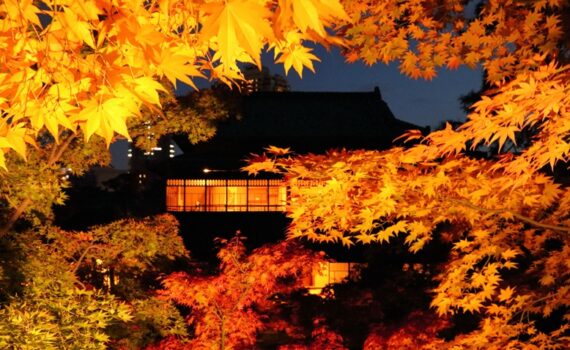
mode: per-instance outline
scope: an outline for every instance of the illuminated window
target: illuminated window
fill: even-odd
[[[330,284],[340,283],[346,280],[353,280],[359,277],[359,270],[362,264],[343,262],[324,262],[313,268],[311,280],[305,282],[306,287],[309,291],[310,294],[314,294],[316,295],[321,293],[324,287]]]
[[[184,180],[168,180],[166,190],[166,195],[167,211],[184,211]]]
[[[207,188],[207,200],[208,198],[207,207],[207,211],[226,211],[227,198],[226,197],[226,186],[212,186]]]
[[[203,180],[186,180],[185,191],[185,201],[184,205],[185,211],[204,211],[206,203],[206,194],[204,188],[204,184],[205,184]]]
[[[270,208],[274,208],[278,211],[285,211],[285,209],[287,198],[287,188],[284,186],[270,186],[268,194],[268,203]]]
[[[232,186],[227,186],[227,211],[247,211],[247,196],[246,187]],[[241,180],[230,180],[229,185],[232,185],[232,182],[236,182]]]
[[[269,185],[267,180],[251,180],[248,184],[248,197],[247,195],[248,202],[248,206],[251,211],[268,211],[268,189]]]
[[[194,179],[182,180],[172,179],[167,181],[166,195],[167,211],[199,211],[228,212],[251,211],[257,212],[264,211],[284,211],[287,199],[287,188],[281,180],[273,179]]]

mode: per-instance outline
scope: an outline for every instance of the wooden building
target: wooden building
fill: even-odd
[[[197,251],[193,246],[199,246],[198,257],[212,256],[214,251],[212,238],[218,236],[229,236],[238,230],[248,237],[248,242],[254,246],[284,238],[288,221],[285,215],[288,197],[288,189],[278,176],[265,176],[251,177],[240,171],[249,155],[262,153],[264,148],[270,146],[287,147],[297,154],[325,152],[332,149],[385,149],[393,145],[393,140],[409,129],[418,129],[418,126],[396,119],[377,88],[370,92],[333,93],[317,92],[259,92],[241,97],[241,117],[231,119],[219,126],[216,135],[208,142],[192,145],[182,136],[173,137],[185,154],[172,159],[161,169],[166,179],[166,210],[174,214],[181,222],[182,233],[191,251]],[[335,247],[328,247],[327,251],[334,251]],[[305,186],[312,186],[308,180]]]

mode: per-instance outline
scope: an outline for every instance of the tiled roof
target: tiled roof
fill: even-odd
[[[391,146],[393,140],[407,130],[420,128],[415,125],[396,119],[378,90],[370,92],[261,92],[242,97],[242,118],[228,121],[219,125],[217,135],[207,142],[192,146],[181,139],[176,139],[185,154],[178,159],[174,158],[174,163],[181,165],[186,162],[192,162],[197,169],[205,165],[219,167],[227,163],[227,167],[238,167],[242,160],[251,153],[261,153],[264,147],[271,145],[283,147],[289,147],[297,153],[318,153],[337,148],[356,149],[385,149]]]

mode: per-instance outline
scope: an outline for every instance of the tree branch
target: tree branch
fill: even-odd
[[[0,228],[0,237],[5,236],[15,223],[21,216],[33,201],[29,198],[26,198],[18,205],[8,220],[5,225]],[[47,162],[47,166],[53,165],[59,160],[60,160],[63,153],[69,146],[76,137],[76,133],[72,133],[68,138],[64,140],[59,147],[54,147]]]
[[[31,203],[33,201],[29,198],[26,198],[21,202],[12,214],[8,220],[5,225],[3,225],[0,229],[0,237],[1,237],[5,236],[19,218]]]
[[[542,223],[520,214],[512,211],[508,209],[498,209],[484,208],[476,205],[468,201],[464,200],[454,199],[448,199],[453,203],[458,204],[465,207],[485,213],[493,215],[497,215],[503,213],[507,213],[511,215],[519,220],[529,224],[540,228],[547,229],[560,232],[570,233],[570,227],[553,225]]]
[[[73,274],[75,275],[75,274],[78,270],[80,266],[82,261],[83,261],[89,250],[95,247],[95,244],[91,243],[83,252],[77,261],[76,264],[75,268],[72,271]]]
[[[76,138],[76,133],[71,133],[68,138],[63,141],[60,146],[61,147],[54,147],[53,151],[52,151],[47,163],[48,165],[52,165],[60,159],[64,151],[68,148],[72,141]]]

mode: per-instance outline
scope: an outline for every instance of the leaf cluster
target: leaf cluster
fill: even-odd
[[[189,341],[188,348],[217,348],[236,349],[254,346],[256,339],[256,334],[265,327],[264,317],[273,305],[271,296],[288,293],[302,287],[302,280],[311,276],[314,266],[324,258],[320,255],[309,251],[294,242],[283,242],[258,248],[248,255],[241,237],[237,236],[229,240],[221,240],[221,248],[218,254],[220,262],[218,275],[189,274],[184,272],[172,274],[163,280],[164,289],[160,294],[176,303],[192,308],[187,321],[194,329],[194,338]]]
[[[52,0],[40,1],[5,1],[0,7],[1,68],[0,74],[0,167],[5,167],[5,153],[11,149],[26,158],[28,145],[36,145],[40,134],[48,132],[58,144],[61,130],[74,134],[82,134],[86,141],[96,134],[110,144],[117,134],[129,139],[132,120],[145,121],[145,110],[160,115],[162,93],[168,93],[167,84],[177,85],[177,80],[195,88],[194,78],[207,78],[220,80],[228,84],[244,78],[237,63],[252,63],[260,67],[261,49],[272,48],[278,61],[284,63],[287,70],[293,66],[300,75],[304,67],[313,69],[312,61],[318,60],[306,45],[306,41],[319,41],[327,44],[341,42],[327,30],[336,26],[335,20],[348,20],[339,0],[225,0],[207,1],[187,0],[165,1]],[[177,123],[159,122],[160,127],[171,128]]]

